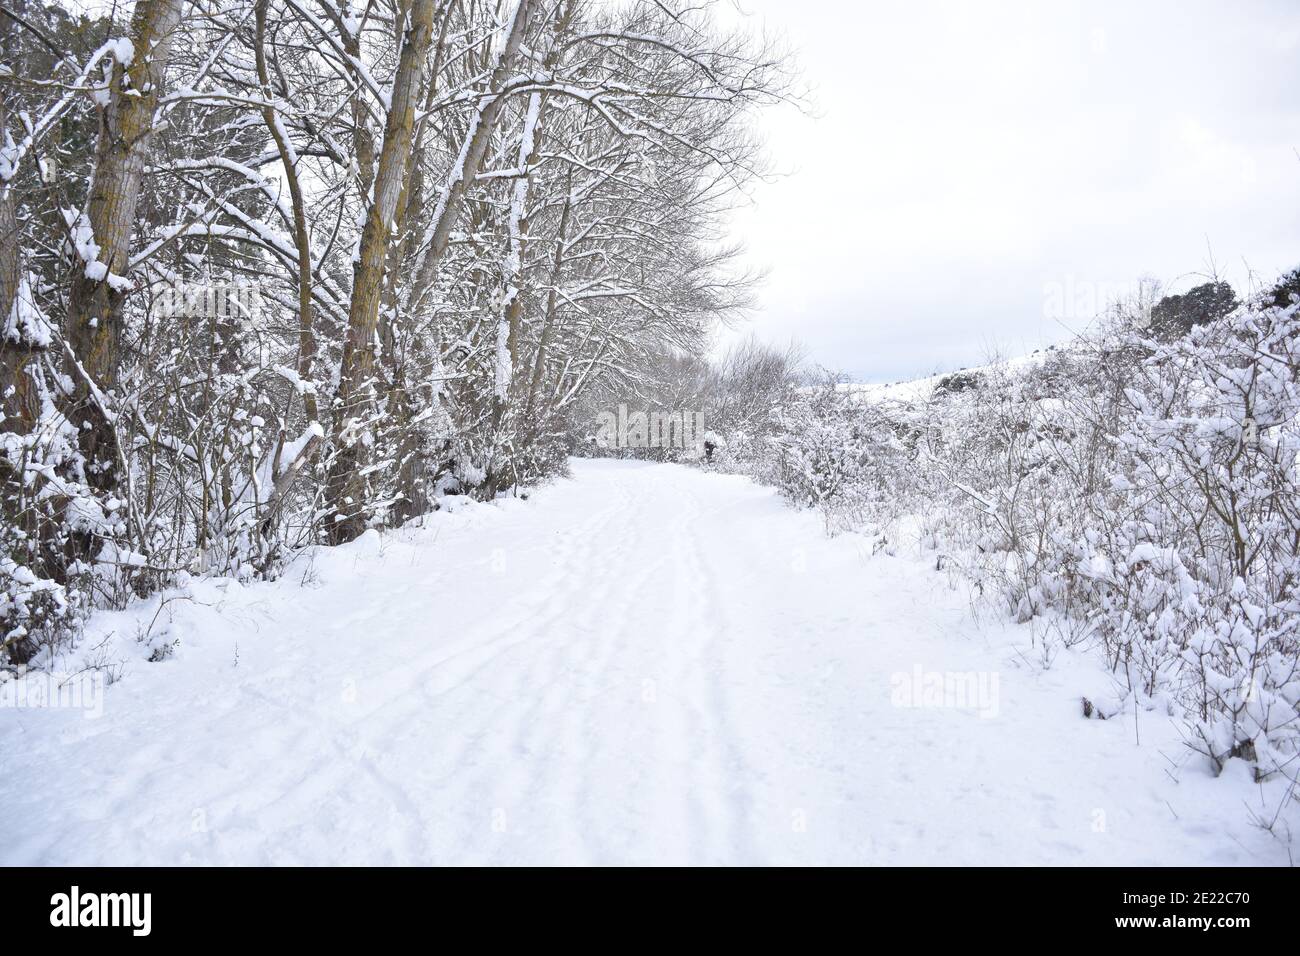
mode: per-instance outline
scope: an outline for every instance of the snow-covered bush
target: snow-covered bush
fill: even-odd
[[[825,511],[830,528],[839,529],[868,524],[880,526],[897,516],[904,502],[899,477],[910,452],[900,436],[908,431],[898,410],[884,405],[863,405],[831,383],[803,388],[778,416],[782,432],[768,440],[773,460],[773,482],[792,503],[802,507],[816,507]]]
[[[1194,722],[1194,731],[1207,756],[1219,767],[1229,756],[1247,756],[1263,774],[1295,769],[1300,755],[1300,494],[1300,318],[1292,307],[1245,307],[1158,348],[1143,362],[1138,381],[1124,393],[1133,411],[1118,439],[1121,469],[1114,480],[1129,540],[1105,557],[1141,579],[1140,602],[1129,619],[1106,622],[1115,639],[1156,645],[1171,662],[1172,689]],[[1162,673],[1148,666],[1146,693],[1160,688]]]
[[[1170,340],[1149,337],[1142,323],[1110,321],[1100,331],[1024,364],[991,366],[912,400],[889,399],[856,389],[808,388],[780,415],[781,431],[767,444],[771,481],[794,502],[824,509],[831,530],[853,527],[874,532],[906,512],[920,531],[920,544],[940,552],[938,564],[964,574],[976,591],[1020,621],[1043,617],[1070,643],[1093,648],[1115,676],[1120,695],[1109,707],[1159,709],[1184,723],[1189,744],[1217,770],[1233,757],[1248,761],[1258,775],[1300,776],[1300,324],[1297,304],[1282,306],[1261,299]]]
[[[1294,777],[1300,754],[1300,632],[1299,564],[1300,500],[1296,469],[1300,443],[1300,322],[1294,307],[1244,307],[1168,343],[1147,340],[1139,329],[1122,329],[1087,343],[1051,368],[1002,383],[996,403],[976,400],[987,439],[935,454],[936,470],[971,499],[967,527],[983,531],[972,573],[1022,619],[1045,613],[1065,615],[1088,632],[1136,706],[1162,707],[1186,721],[1192,742],[1217,768],[1233,756],[1249,759],[1261,775],[1282,772]]]
[[[102,501],[88,484],[75,428],[56,405],[67,383],[49,360],[57,336],[39,302],[36,276],[24,274],[0,332],[0,347],[9,363],[0,398],[0,664],[24,664],[74,634],[90,601],[93,579],[86,559],[94,557],[102,543],[114,541],[124,528],[121,501]]]

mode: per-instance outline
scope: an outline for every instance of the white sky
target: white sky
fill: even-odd
[[[1268,281],[1300,260],[1300,1],[1044,0],[1021,2],[939,0],[736,0],[757,25],[779,34],[797,51],[804,81],[813,90],[815,117],[782,107],[760,118],[772,162],[789,174],[755,188],[753,207],[736,214],[733,232],[747,244],[746,264],[769,271],[750,322],[722,337],[724,342],[751,333],[773,342],[800,341],[810,360],[866,381],[891,380],[983,362],[993,348],[1012,356],[1064,339],[1091,317],[1091,301],[1148,273],[1181,291],[1213,263],[1240,290],[1248,287],[1250,269]],[[1063,294],[1069,315],[1052,315]]]

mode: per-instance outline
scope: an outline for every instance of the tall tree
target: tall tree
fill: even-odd
[[[130,289],[129,258],[146,161],[154,131],[154,116],[165,82],[174,38],[186,0],[139,0],[132,16],[129,39],[119,40],[112,48],[113,64],[100,116],[93,175],[86,211],[72,226],[78,261],[73,273],[66,323],[66,336],[74,357],[74,390],[70,418],[87,423],[80,432],[88,482],[101,490],[112,490],[118,481],[118,458],[109,393],[118,384],[121,327],[125,300]]]
[[[434,0],[413,0],[403,41],[373,189],[354,269],[353,286],[336,403],[334,436],[335,450],[326,490],[330,514],[326,531],[332,542],[348,541],[358,536],[365,529],[365,433],[373,426],[378,313],[383,287],[383,271],[412,146],[416,106],[420,98],[424,64],[431,45],[434,14]]]

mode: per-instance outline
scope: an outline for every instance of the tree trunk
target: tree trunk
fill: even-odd
[[[327,535],[332,544],[355,539],[365,528],[365,446],[361,434],[370,428],[369,418],[373,416],[378,313],[389,241],[403,185],[412,144],[415,109],[425,60],[431,46],[434,0],[414,0],[400,58],[378,163],[374,191],[361,238],[349,311],[349,324],[343,352],[334,423],[334,457],[326,485]]]
[[[436,204],[423,256],[416,268],[416,279],[408,300],[408,308],[415,307],[433,285],[441,258],[450,240],[450,234],[470,185],[478,174],[504,101],[501,91],[505,84],[510,66],[517,55],[527,31],[535,0],[519,0],[504,45],[496,63],[485,94],[487,100],[473,114],[458,158]]]
[[[39,411],[39,399],[28,366],[40,353],[40,345],[24,335],[16,324],[11,336],[0,331],[0,414],[0,431],[29,434]],[[17,303],[24,273],[23,259],[20,248],[14,184],[12,180],[0,180],[0,330],[5,329]],[[10,17],[0,16],[0,62],[15,64],[15,23]],[[0,135],[8,128],[9,84],[0,84]]]
[[[558,288],[562,274],[564,254],[572,201],[572,168],[570,167],[566,181],[566,195],[555,240],[556,246],[552,263],[550,283],[537,346],[531,378],[528,388],[525,407],[525,417],[531,419],[534,413],[536,398],[544,376],[546,355],[553,329],[558,302]],[[544,410],[538,414],[544,418],[549,410]]]
[[[416,126],[393,232],[401,238],[390,251],[384,296],[381,304],[380,337],[389,376],[386,397],[386,417],[393,439],[398,472],[395,493],[398,499],[392,505],[390,516],[394,524],[400,524],[413,517],[424,513],[428,504],[423,485],[426,452],[419,431],[413,423],[419,400],[437,401],[434,391],[427,383],[412,387],[407,380],[408,366],[419,345],[414,336],[410,313],[401,311],[402,264],[408,261],[415,246],[416,234],[412,227],[423,204],[424,188],[424,154],[453,11],[452,3],[443,3],[421,119]]]
[[[128,286],[126,278],[142,178],[153,129],[154,112],[165,79],[172,38],[180,20],[184,0],[139,0],[131,24],[132,55],[128,65],[114,64],[108,103],[102,110],[87,214],[93,246],[83,248],[74,272],[67,316],[67,340],[81,368],[71,370],[75,388],[68,417],[78,424],[85,422],[80,433],[88,483],[104,491],[112,490],[118,481],[116,439],[109,411],[103,405],[117,384],[121,323]]]

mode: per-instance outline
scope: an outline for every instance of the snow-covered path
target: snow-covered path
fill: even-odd
[[[133,661],[93,721],[71,710],[0,710],[0,863],[536,863],[1149,864],[1286,862],[1281,843],[1247,825],[1240,801],[1255,792],[1244,779],[1211,779],[1189,762],[1167,720],[1143,715],[1137,747],[1133,720],[1087,721],[1079,717],[1078,661],[1043,672],[1012,648],[1029,630],[974,624],[964,595],[917,557],[870,556],[860,538],[826,539],[815,515],[795,513],[749,481],[675,466],[576,461],[574,477],[517,500],[436,515],[426,529],[411,529],[306,556],[275,584],[197,583],[194,599],[166,606],[180,649],[162,664]],[[897,707],[895,676],[919,670],[978,673],[987,692],[974,706]],[[149,623],[153,609],[101,616],[98,634]]]

